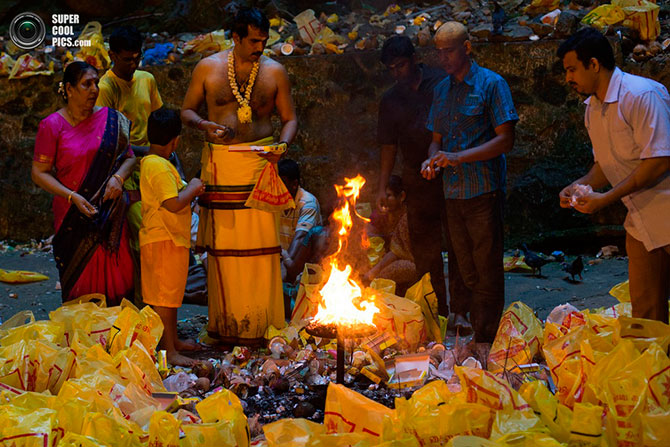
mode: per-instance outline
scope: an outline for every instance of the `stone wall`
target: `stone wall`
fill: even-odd
[[[532,43],[501,43],[475,46],[475,55],[479,63],[501,74],[509,83],[520,118],[514,150],[508,156],[508,178],[506,227],[509,243],[513,245],[520,239],[535,240],[563,235],[597,233],[612,228],[619,232],[624,213],[622,207],[615,206],[589,217],[557,207],[557,193],[566,184],[586,171],[591,161],[590,147],[583,123],[584,107],[580,98],[564,85],[562,68],[555,56],[557,41],[540,41]],[[379,53],[374,51],[306,57],[289,57],[281,60],[289,72],[299,121],[299,133],[288,155],[301,163],[305,187],[319,197],[325,211],[331,207],[334,199],[333,184],[361,172],[369,181],[363,192],[363,200],[373,200],[376,189],[379,151],[376,142],[376,127],[378,100],[391,81],[378,61]],[[0,79],[0,203],[0,238],[20,240],[45,237],[52,233],[50,197],[30,181],[30,169],[35,133],[40,120],[60,106],[54,90],[59,77],[34,77],[23,80]],[[193,65],[169,65],[149,68],[156,77],[165,105],[179,108],[188,84]],[[194,175],[198,168],[202,136],[186,128],[178,151],[189,176]],[[625,70],[645,74],[670,87],[670,73],[662,63],[652,60],[641,66],[624,66]],[[434,51],[427,49],[420,52],[421,59],[429,63],[436,61]]]

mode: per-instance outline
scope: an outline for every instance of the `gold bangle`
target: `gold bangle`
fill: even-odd
[[[72,197],[75,192],[76,191],[72,190],[71,191],[67,198],[68,203],[71,203]]]
[[[117,178],[121,183],[122,186],[124,184],[124,180],[123,177],[118,174],[113,174],[113,177]]]

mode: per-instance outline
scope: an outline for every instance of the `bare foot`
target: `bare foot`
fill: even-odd
[[[181,340],[177,339],[175,343],[175,349],[178,351],[201,351],[204,347],[192,339]]]
[[[174,352],[168,352],[166,358],[167,356],[167,361],[170,365],[175,366],[184,366],[189,367],[193,366],[196,362],[195,360],[189,357],[183,356],[176,351]]]

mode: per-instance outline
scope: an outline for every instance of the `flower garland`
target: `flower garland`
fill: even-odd
[[[238,119],[240,123],[252,123],[252,110],[250,104],[251,95],[259,69],[260,61],[255,62],[252,67],[247,85],[244,91],[244,98],[240,92],[237,83],[236,78],[234,58],[233,49],[231,49],[228,56],[228,78],[231,89],[239,105],[237,112]]]

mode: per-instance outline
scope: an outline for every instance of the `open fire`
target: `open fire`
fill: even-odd
[[[328,259],[326,268],[330,268],[329,279],[319,292],[321,299],[317,313],[310,325],[311,327],[326,326],[345,334],[349,337],[353,337],[355,333],[369,333],[374,331],[373,317],[380,311],[374,304],[374,295],[369,289],[365,290],[352,278],[352,267],[347,264],[340,268],[341,260],[340,256],[346,248],[347,243],[353,224],[353,214],[365,221],[369,220],[357,214],[355,206],[361,189],[365,183],[365,179],[359,175],[352,179],[345,178],[346,185],[335,185],[338,197],[342,200],[342,205],[333,214],[333,219],[341,225],[338,234],[338,251]]]

